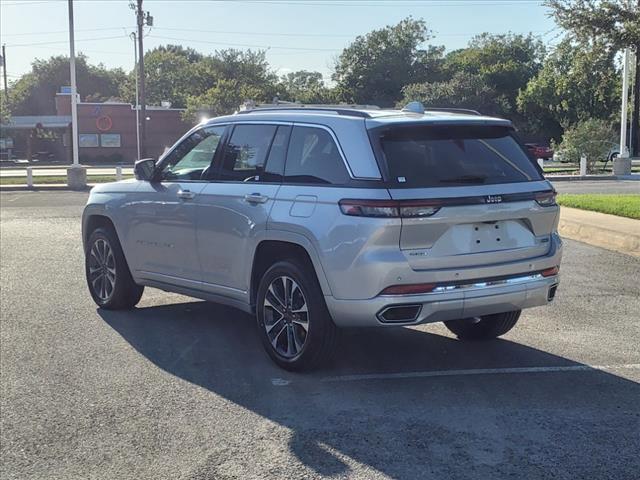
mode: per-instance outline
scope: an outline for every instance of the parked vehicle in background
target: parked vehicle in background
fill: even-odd
[[[607,154],[606,162],[612,162],[618,157],[620,153],[620,149],[618,145],[614,145],[616,146],[612,146]]]
[[[256,315],[259,335],[269,356],[281,367],[294,370],[313,368],[331,355],[338,327],[384,327],[442,321],[460,339],[491,339],[507,333],[516,323],[522,309],[551,303],[558,288],[562,243],[557,231],[559,213],[554,190],[518,142],[510,121],[455,111],[424,111],[420,105],[400,111],[324,106],[258,108],[206,121],[190,131],[156,162],[142,159],[135,166],[136,179],[97,186],[91,192],[82,220],[88,288],[97,305],[107,309],[127,309],[139,303],[145,285],[230,305]]]
[[[554,158],[554,151],[550,147],[544,146],[534,143],[526,143],[525,146],[529,152],[534,158],[538,159],[542,159],[546,160]]]

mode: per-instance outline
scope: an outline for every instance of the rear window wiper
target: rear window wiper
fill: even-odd
[[[488,177],[479,175],[462,175],[462,176],[445,179],[442,179],[438,182],[443,183],[463,183],[478,184],[484,184]]]

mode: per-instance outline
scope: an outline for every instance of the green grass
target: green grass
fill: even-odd
[[[625,217],[636,219],[640,219],[640,194],[622,194],[618,195],[600,194],[560,194],[557,199],[558,203],[563,206],[593,211]]]
[[[67,176],[33,176],[33,181],[35,186],[39,185],[56,184],[66,184],[67,180]],[[87,175],[87,183],[103,183],[116,181],[116,175]],[[26,177],[0,177],[0,185],[26,185],[27,182]],[[122,179],[132,178],[132,175],[123,175]]]

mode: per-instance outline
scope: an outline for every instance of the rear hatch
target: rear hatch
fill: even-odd
[[[391,198],[406,206],[402,219],[400,246],[414,270],[479,266],[526,259],[545,255],[550,249],[550,235],[557,227],[558,208],[555,204],[552,188],[515,137],[512,128],[504,124],[430,124],[394,125],[371,130],[371,138],[387,176]]]

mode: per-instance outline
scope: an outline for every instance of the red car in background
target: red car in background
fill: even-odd
[[[531,155],[536,159],[541,158],[547,160],[552,159],[554,154],[553,150],[549,147],[544,146],[534,143],[526,143],[525,146]]]

